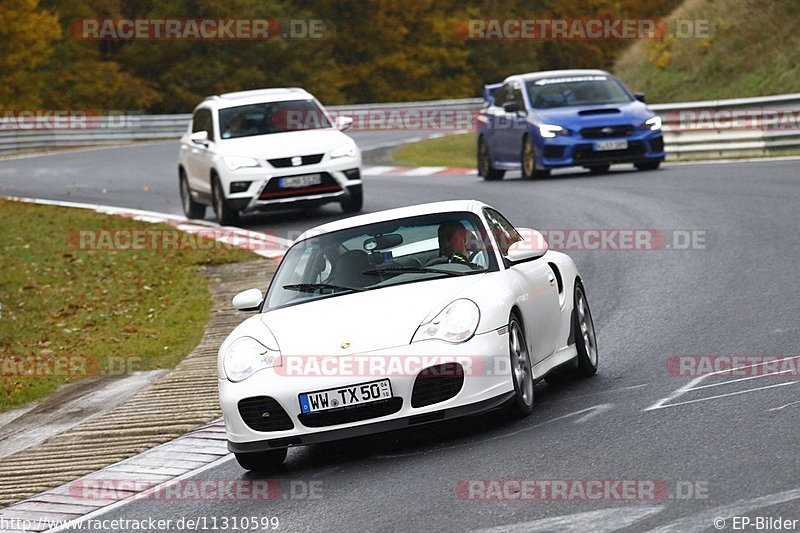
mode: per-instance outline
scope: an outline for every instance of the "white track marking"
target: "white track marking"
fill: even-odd
[[[540,519],[510,524],[472,531],[476,533],[529,533],[562,531],[583,533],[589,531],[596,533],[608,533],[628,527],[640,520],[663,510],[663,506],[648,506],[640,507],[629,506],[604,509]]]
[[[752,378],[742,378],[725,382],[720,384],[708,385],[697,387],[696,385],[700,383],[709,377],[716,375],[729,373],[775,363],[775,359],[729,369],[720,370],[701,375],[693,379],[688,383],[677,389],[667,397],[659,400],[652,405],[643,410],[646,411],[687,404],[741,394],[754,391],[768,389],[773,387],[794,384],[792,382],[740,391],[732,393],[694,400],[670,404],[666,403],[678,398],[688,392],[704,388],[740,381]],[[800,355],[783,358],[783,360],[799,359]]]
[[[668,396],[659,400],[655,403],[649,407],[648,407],[643,411],[655,410],[664,407],[664,404],[684,394],[695,385],[703,381],[706,376],[704,375],[695,378],[688,383],[677,389],[672,393]]]
[[[440,166],[436,167],[428,166],[423,166],[421,167],[412,168],[405,172],[404,175],[411,176],[425,176],[432,175],[447,169],[449,167],[444,167]]]
[[[769,409],[768,411],[778,411],[791,406],[800,404],[800,401],[794,401],[796,402],[791,402],[782,406]]]
[[[371,166],[369,167],[364,167],[362,173],[365,175],[381,175],[394,170],[399,167],[393,166]]]
[[[792,489],[785,491],[751,499],[740,500],[735,503],[711,509],[683,518],[649,531],[646,533],[700,533],[705,531],[714,530],[713,520],[718,517],[728,519],[733,516],[739,516],[746,515],[760,508],[788,502],[800,499],[800,489]],[[731,530],[731,524],[727,523],[724,530]]]
[[[791,370],[786,370],[772,373],[760,374],[760,375],[734,379],[712,384],[699,386],[693,388],[687,390],[689,391],[694,391],[709,388],[715,387],[732,383],[740,382],[765,377],[778,375],[787,373],[795,371],[790,369]]]
[[[660,406],[661,409],[671,407],[695,403],[717,399],[737,395],[744,394],[752,392],[790,385],[797,383],[797,381],[790,381],[792,382],[783,383],[740,391],[707,397],[664,405]],[[655,409],[651,407],[645,410]]]

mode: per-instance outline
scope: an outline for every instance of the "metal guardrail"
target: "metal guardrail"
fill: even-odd
[[[662,117],[668,159],[680,159],[770,155],[775,153],[800,150],[800,93],[776,96],[650,105]],[[26,129],[0,113],[0,154],[70,147],[122,144],[149,140],[178,139],[188,126],[191,114],[159,115],[124,114],[105,116],[83,116],[64,127]],[[369,104],[346,106],[328,106],[333,113],[341,113],[377,110],[478,110],[484,101],[479,98],[447,100]]]

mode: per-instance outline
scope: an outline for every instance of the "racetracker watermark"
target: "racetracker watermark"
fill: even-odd
[[[0,131],[57,130],[119,129],[135,129],[140,127],[140,117],[135,114],[112,110],[101,111],[97,110],[78,110],[19,109],[17,110],[0,110]]]
[[[522,19],[489,18],[463,19],[456,24],[455,30],[457,35],[466,40],[565,40],[569,41],[584,40],[618,40],[622,41],[673,38],[708,38],[711,34],[711,24],[709,20],[701,19],[692,20],[688,19],[669,20],[657,19],[570,18]]]
[[[795,131],[800,130],[800,109],[699,109],[672,111],[662,115],[662,120],[673,130],[756,130],[779,131]]]
[[[144,369],[142,358],[137,356],[127,357],[122,356],[92,357],[73,355],[39,354],[41,355],[13,355],[0,357],[0,375],[4,377],[32,378],[61,377],[71,378],[98,375],[127,375]]]
[[[739,354],[718,354],[714,355],[675,355],[668,358],[666,364],[667,371],[672,375],[678,377],[695,377],[709,375],[726,378],[733,378],[763,376],[790,377],[800,376],[800,355],[764,354],[753,355]]]
[[[110,229],[90,229],[70,230],[67,235],[67,244],[70,248],[79,250],[118,251],[145,251],[162,250],[166,251],[183,250],[228,250],[239,248],[255,251],[273,251],[277,248],[286,248],[285,241],[272,240],[269,235],[243,231],[209,228],[192,228],[191,232],[177,229]]]
[[[525,242],[521,246],[536,250],[549,249],[561,251],[648,251],[671,250],[705,250],[707,245],[705,230],[684,230],[680,229],[670,230],[623,228],[591,228],[589,229],[541,229],[536,232],[525,230],[519,231]]]
[[[352,121],[348,129],[352,131],[471,131],[476,129],[480,110],[470,109],[459,109],[391,106],[387,107],[347,108],[342,107],[329,111],[327,116],[319,110],[298,107],[297,109],[288,108],[280,110],[273,116],[272,121],[276,126],[292,131],[318,128],[327,126],[329,119],[335,120],[339,117],[349,117]],[[518,127],[515,122],[508,127]]]
[[[457,482],[454,489],[457,498],[461,500],[492,501],[651,501],[671,499],[708,499],[708,481],[680,481],[673,483],[664,480],[652,479],[462,479]]]
[[[320,19],[241,18],[237,19],[221,18],[194,18],[190,19],[176,18],[157,19],[143,18],[94,18],[73,20],[69,27],[70,33],[75,39],[84,40],[254,40],[297,39],[324,39],[332,34],[332,25]]]
[[[323,482],[319,480],[289,480],[281,481],[270,479],[187,479],[161,485],[156,481],[144,479],[135,479],[127,480],[104,478],[85,478],[68,483],[67,494],[85,500],[120,500],[130,498],[172,501],[191,500],[224,501],[268,501],[282,499],[303,500],[323,498]]]
[[[489,376],[510,375],[510,361],[507,355],[487,356],[471,356],[467,355],[451,356],[425,355],[355,355],[347,357],[336,355],[282,355],[274,368],[275,373],[280,376],[305,378],[312,377],[404,377],[449,378],[466,376]]]

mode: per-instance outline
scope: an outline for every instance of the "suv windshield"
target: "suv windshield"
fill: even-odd
[[[499,269],[490,242],[479,218],[474,213],[454,212],[411,217],[361,226],[324,234],[301,241],[287,252],[269,288],[264,309],[268,310],[318,299],[407,283],[488,272]]]
[[[252,104],[220,109],[219,113],[219,119],[221,138],[227,139],[286,132],[327,128],[331,128],[332,124],[320,106],[314,100],[292,100]]]
[[[627,103],[633,100],[627,91],[616,80],[605,76],[586,76],[565,77],[557,78],[545,78],[526,82],[529,99],[532,107],[542,109],[575,106]]]

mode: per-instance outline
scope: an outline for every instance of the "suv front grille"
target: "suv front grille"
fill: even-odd
[[[301,166],[319,163],[325,154],[312,154],[314,155],[295,156],[300,158],[301,161],[299,165],[292,164],[293,157],[270,159],[268,161],[274,168],[284,168]]]
[[[309,187],[291,188],[279,188],[279,182],[280,178],[292,176],[281,176],[270,179],[262,191],[259,197],[261,199],[265,199],[299,197],[316,194],[325,193],[331,193],[341,191],[342,188],[328,172],[314,173],[320,175],[320,183]],[[304,174],[295,174],[298,176]]]

